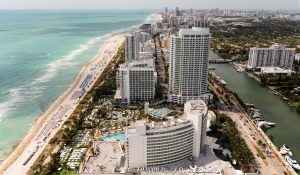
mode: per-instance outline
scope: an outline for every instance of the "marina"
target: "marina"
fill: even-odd
[[[242,100],[250,104],[253,104],[257,109],[256,110],[256,117],[260,117],[267,121],[271,121],[277,126],[267,131],[267,135],[269,136],[273,135],[274,139],[273,143],[278,147],[282,146],[283,144],[287,144],[296,156],[298,162],[299,160],[300,152],[299,148],[300,144],[300,134],[299,136],[300,129],[298,125],[300,122],[300,116],[295,109],[291,107],[280,97],[270,93],[269,89],[261,86],[257,81],[251,78],[244,74],[241,74],[236,71],[231,64],[216,64],[212,65],[217,69],[213,72],[217,75],[222,77],[227,83],[227,88],[237,93]]]

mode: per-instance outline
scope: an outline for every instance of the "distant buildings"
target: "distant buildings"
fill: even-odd
[[[172,27],[173,26],[178,26],[183,23],[183,18],[179,16],[171,16],[169,21],[169,25]]]
[[[165,7],[165,14],[168,14],[169,12],[168,7]]]
[[[140,26],[139,31],[140,32],[145,32],[151,35],[153,34],[152,27],[152,25],[150,24],[144,24]]]
[[[194,26],[193,24],[194,27],[207,28],[209,27],[209,22],[206,20],[194,20]]]
[[[181,16],[181,13],[178,7],[176,7],[176,12],[175,10],[176,16]]]
[[[194,157],[199,157],[204,150],[205,141],[207,126],[207,117],[208,109],[204,101],[200,100],[194,100],[186,103],[184,109],[184,115],[179,118],[169,118],[169,121],[147,123],[144,121],[137,121],[134,127],[127,130],[125,134],[126,140],[125,144],[126,152],[126,159],[128,164],[128,168],[136,168],[152,166],[157,166],[174,162],[193,156]]]
[[[135,34],[129,34],[126,36],[125,45],[125,62],[127,63],[133,61],[137,61],[139,58],[139,39],[137,35]]]
[[[148,101],[154,99],[155,91],[155,85],[157,77],[155,70],[154,62],[153,58],[151,59],[147,59],[135,61],[123,64],[121,64],[118,70],[117,77],[117,91],[115,97],[115,101],[118,103],[128,104],[132,103]]]
[[[292,70],[293,61],[295,53],[295,49],[293,48],[286,48],[285,46],[277,44],[275,44],[268,48],[250,48],[248,64],[247,65],[248,68],[253,69],[264,67],[279,67],[285,69]]]
[[[149,40],[151,39],[151,35],[149,33],[143,32],[138,32],[137,35],[140,43],[144,43]]]
[[[206,100],[209,98],[206,93],[207,93],[208,81],[208,66],[209,58],[210,40],[211,36],[210,33],[209,28],[200,28],[194,27],[191,29],[181,29],[178,35],[174,35],[171,37],[170,48],[170,54],[169,77],[169,101],[177,103],[184,103],[190,100],[196,100],[201,99]]]

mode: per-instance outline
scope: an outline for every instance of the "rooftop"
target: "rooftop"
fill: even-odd
[[[147,68],[151,69],[154,68],[154,62],[153,58],[149,59],[146,59],[135,61],[129,63],[125,63],[120,65],[120,69],[128,69],[126,68],[135,69],[133,70],[138,69],[143,69]]]
[[[181,29],[179,32],[179,36],[182,37],[185,35],[206,35],[210,34],[210,29],[208,28],[202,28],[194,27],[191,29]]]
[[[189,109],[191,111],[188,111],[188,109],[185,108],[185,113],[190,113],[188,112],[193,113],[205,113],[205,111],[209,111],[208,110],[207,106],[204,101],[200,100],[193,100],[186,102],[185,106],[190,107]]]
[[[123,152],[120,143],[111,141],[109,142],[97,141],[95,142],[94,143],[94,148],[96,155],[97,156],[90,156],[88,160],[84,169],[83,173],[109,173],[113,173],[122,166],[122,161]]]
[[[171,110],[167,108],[155,109],[153,109],[149,108],[148,112],[150,116],[151,116],[155,118],[164,118],[174,112],[174,110]]]
[[[261,72],[265,74],[276,73],[290,73],[293,71],[291,70],[283,69],[279,67],[261,67]]]

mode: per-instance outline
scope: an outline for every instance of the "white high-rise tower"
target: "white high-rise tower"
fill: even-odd
[[[137,35],[135,34],[129,34],[126,36],[125,47],[125,62],[127,63],[133,61],[137,61],[139,58],[139,39]]]
[[[211,33],[210,33],[209,28],[202,28],[194,27],[191,29],[181,29],[178,35],[171,36],[170,51],[169,82],[169,101],[177,103],[184,103],[190,100],[207,100],[208,73],[209,54]]]

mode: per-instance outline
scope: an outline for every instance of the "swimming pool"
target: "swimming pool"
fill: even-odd
[[[113,139],[114,139],[121,142],[122,143],[126,142],[125,141],[125,132],[121,132],[113,135],[109,135],[104,137],[100,137],[100,140]]]

